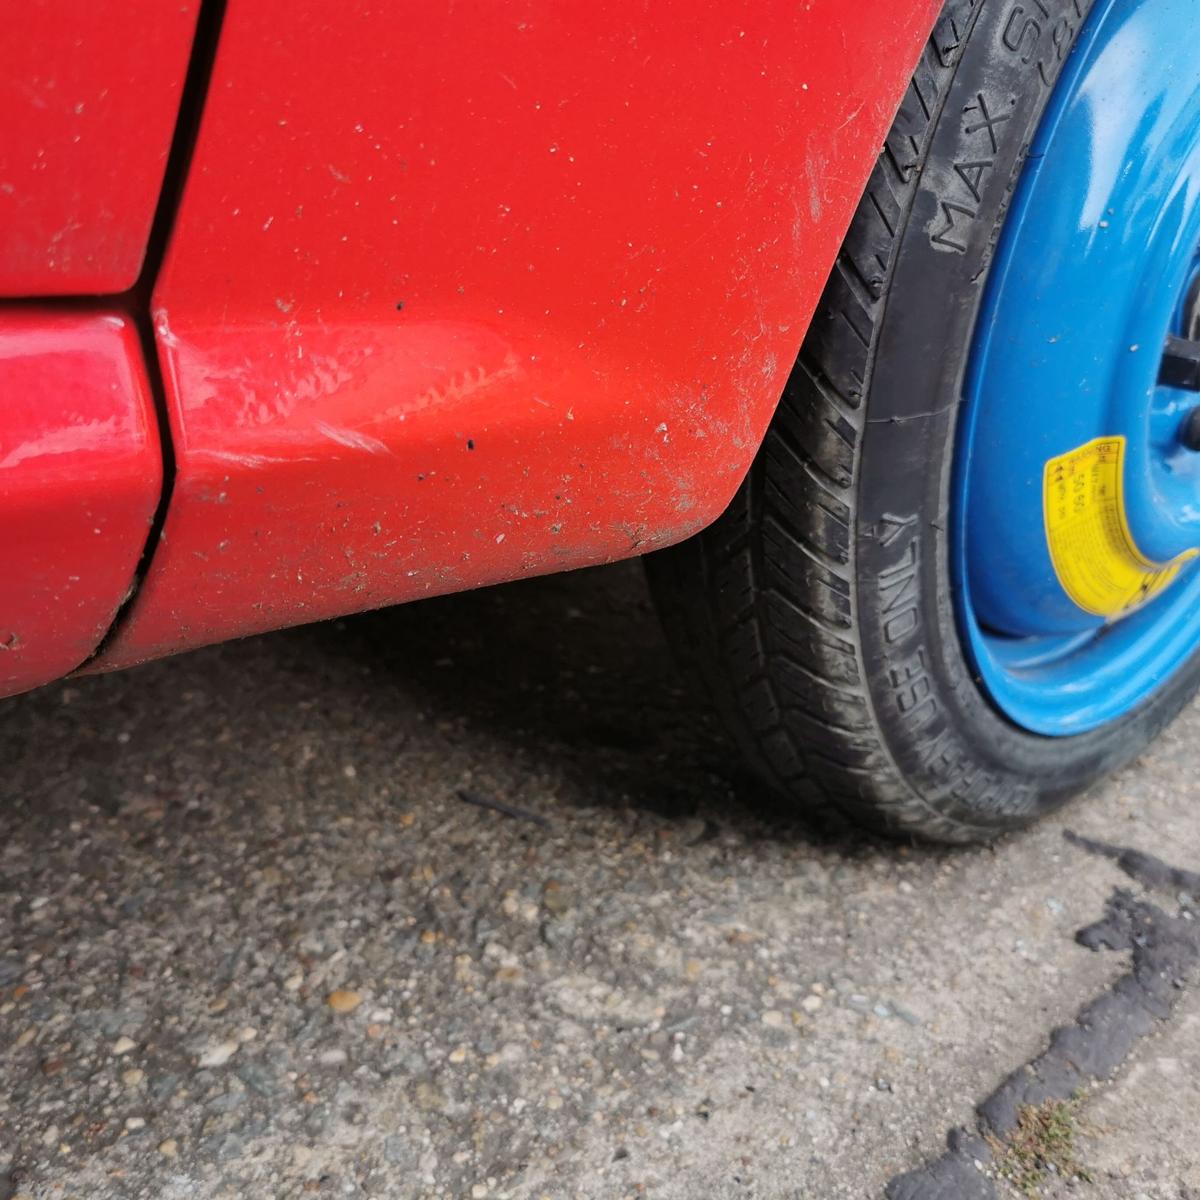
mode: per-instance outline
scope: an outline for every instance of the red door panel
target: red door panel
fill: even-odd
[[[401,4],[307,0],[232,0],[227,10],[200,137],[154,305],[179,470],[162,541],[135,605],[101,665],[120,665],[223,638],[456,589],[630,555],[687,536],[722,511],[756,451],[851,213],[933,18],[937,0],[821,0],[741,6],[698,0]]]
[[[127,317],[115,312],[72,313],[30,308],[0,310],[0,582],[0,696],[27,690],[68,673],[94,652],[131,587],[159,497],[162,477],[160,447],[137,334]]]
[[[118,292],[130,288],[139,275],[173,132],[197,14],[198,0],[124,0],[119,4],[78,0],[0,0],[0,296],[69,295]]]

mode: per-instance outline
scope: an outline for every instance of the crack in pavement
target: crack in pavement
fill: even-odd
[[[1053,1031],[1047,1049],[1011,1074],[976,1107],[977,1129],[955,1128],[947,1135],[947,1152],[926,1166],[891,1179],[884,1192],[888,1200],[995,1200],[998,1191],[987,1169],[993,1158],[986,1137],[1004,1138],[1015,1130],[1022,1107],[1069,1099],[1089,1080],[1107,1078],[1121,1065],[1138,1041],[1171,1016],[1190,975],[1200,961],[1200,923],[1193,909],[1200,897],[1200,874],[1171,866],[1143,851],[1092,840],[1065,830],[1065,840],[1086,852],[1111,859],[1125,874],[1148,891],[1173,891],[1180,906],[1175,916],[1124,888],[1116,888],[1106,904],[1104,918],[1076,932],[1076,942],[1090,950],[1131,951],[1131,970],[1080,1010],[1074,1021]]]

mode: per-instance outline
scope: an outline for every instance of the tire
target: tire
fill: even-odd
[[[1100,729],[1070,737],[1041,737],[1015,725],[989,700],[960,638],[949,564],[954,515],[949,509],[956,433],[964,374],[988,269],[1020,171],[1061,64],[1075,42],[1092,0],[1043,0],[1054,20],[1023,24],[1022,7],[985,0],[949,0],[928,43],[854,218],[771,427],[748,477],[725,514],[700,536],[648,558],[648,574],[667,630],[685,664],[700,678],[755,770],[790,803],[831,808],[879,831],[955,843],[985,840],[1029,824],[1137,754],[1179,711],[1198,685],[1196,657],[1140,706]],[[978,200],[962,203],[965,182]]]

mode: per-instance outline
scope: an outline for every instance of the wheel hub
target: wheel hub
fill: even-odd
[[[977,328],[961,429],[956,492],[959,516],[955,563],[962,624],[981,679],[998,705],[1015,721],[1038,733],[1065,735],[1100,726],[1134,708],[1180,664],[1200,637],[1200,450],[1200,90],[1195,84],[1195,0],[1098,0],[1051,99],[1005,224]]]

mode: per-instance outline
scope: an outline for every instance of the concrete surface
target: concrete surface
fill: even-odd
[[[450,598],[200,652],[117,676],[75,680],[0,706],[6,779],[0,817],[0,1197],[211,1198],[338,1196],[619,1198],[878,1197],[891,1178],[939,1155],[949,1128],[973,1120],[973,1105],[1045,1047],[1049,1034],[1128,969],[1129,954],[1084,950],[1073,934],[1099,918],[1115,886],[1137,888],[1113,863],[1064,842],[1063,829],[1200,865],[1199,711],[1189,712],[1144,760],[1040,828],[989,849],[949,852],[811,832],[799,823],[763,814],[726,741],[678,683],[634,565]],[[1200,1196],[1200,1014],[1193,980],[1179,980],[1183,1000],[1110,1083],[1088,1091],[1080,1155],[1097,1179],[1045,1194],[1178,1200]]]

